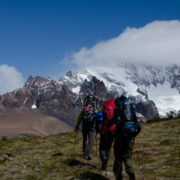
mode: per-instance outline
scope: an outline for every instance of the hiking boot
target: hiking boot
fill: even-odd
[[[121,175],[117,177],[116,175],[116,180],[122,180],[123,179],[122,175]]]
[[[107,168],[107,160],[105,159],[101,161],[103,162],[102,163],[101,170],[105,171]]]
[[[129,175],[130,180],[136,180],[135,176],[136,175],[133,174]]]
[[[92,159],[91,156],[87,156],[89,157],[86,159],[91,160]]]
[[[102,164],[101,169],[103,171],[105,171],[107,168],[108,167],[104,164]]]

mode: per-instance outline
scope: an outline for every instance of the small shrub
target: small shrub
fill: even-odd
[[[7,139],[7,137],[6,136],[2,136],[1,141],[6,141]]]

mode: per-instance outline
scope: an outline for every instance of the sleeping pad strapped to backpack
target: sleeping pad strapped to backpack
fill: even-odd
[[[114,111],[116,108],[114,101],[115,100],[110,100],[112,99],[108,100],[107,100],[104,105],[103,108],[104,124],[102,128],[102,132],[110,132],[108,131],[113,132],[115,132],[116,128],[114,123],[111,127],[108,128],[105,126],[107,122],[113,118],[114,112]]]

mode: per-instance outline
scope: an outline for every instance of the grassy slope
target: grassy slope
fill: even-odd
[[[112,172],[112,167],[114,158],[112,153],[107,172],[102,172],[99,170],[100,166],[100,162],[98,156],[99,153],[96,154],[96,147],[94,145],[93,158],[90,162],[80,157],[81,151],[81,133],[78,134],[77,144],[74,149],[73,146],[75,133],[68,133],[66,134],[61,134],[45,137],[25,138],[25,139],[10,141],[0,141],[0,179],[18,179],[33,180],[40,179],[44,180],[55,179],[94,179],[103,180],[114,179]],[[145,124],[144,123],[142,131],[136,139],[139,150],[138,150],[140,159],[141,169],[145,180],[153,180],[180,179],[180,119],[161,122]],[[133,157],[137,180],[142,179],[139,167],[139,163],[136,152],[134,151]],[[124,172],[125,179],[128,179],[126,174]]]

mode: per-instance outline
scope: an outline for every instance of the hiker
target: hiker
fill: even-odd
[[[135,140],[135,136],[140,132],[141,128],[136,116],[135,111],[132,104],[128,98],[124,96],[122,96],[117,98],[116,97],[115,102],[116,108],[114,112],[114,115],[112,119],[106,126],[109,127],[113,124],[115,123],[116,124],[116,128],[114,146],[114,152],[115,158],[113,170],[116,180],[122,180],[122,161],[125,165],[126,172],[129,176],[129,180],[135,180],[135,174],[132,163],[132,153],[134,145]]]
[[[83,155],[85,158],[86,156],[88,160],[91,160],[92,157],[91,156],[93,144],[93,139],[95,131],[95,124],[93,119],[93,115],[96,111],[97,113],[96,106],[97,102],[97,98],[95,96],[89,95],[85,98],[84,103],[84,107],[80,113],[77,119],[76,128],[75,127],[76,132],[77,132],[82,121],[82,125],[83,143]]]
[[[103,108],[103,124],[101,129],[100,138],[100,144],[99,148],[101,163],[101,168],[102,170],[106,170],[108,161],[110,156],[111,148],[114,140],[115,130],[115,124],[108,128],[106,126],[107,122],[109,122],[113,117],[114,111],[116,107],[114,103],[114,100],[107,100],[104,105]]]

